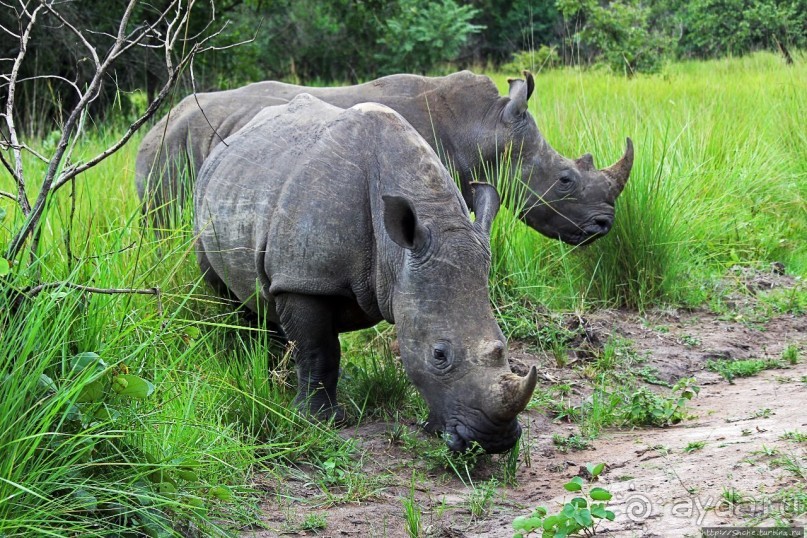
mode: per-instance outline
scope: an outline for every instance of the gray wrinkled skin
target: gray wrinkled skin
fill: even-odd
[[[194,194],[199,263],[208,282],[281,325],[289,340],[294,342],[298,379],[297,405],[322,418],[340,417],[336,394],[340,357],[338,334],[371,326],[383,320],[396,324],[402,359],[407,374],[429,405],[428,429],[444,433],[450,449],[464,451],[474,440],[490,453],[511,449],[521,433],[516,416],[527,404],[536,382],[536,369],[522,379],[508,369],[505,339],[493,316],[488,291],[490,260],[489,231],[500,201],[491,185],[477,185],[474,200],[476,219],[473,223],[460,193],[434,151],[398,113],[381,105],[366,102],[344,111],[303,93],[285,106],[265,107],[250,123],[214,150],[201,169]]]
[[[346,108],[362,102],[379,102],[399,112],[443,158],[444,163],[459,173],[463,196],[469,207],[472,202],[471,182],[480,177],[511,148],[514,162],[522,162],[523,195],[515,202],[525,223],[545,235],[574,245],[589,242],[607,233],[613,224],[615,202],[629,176],[633,160],[633,151],[630,139],[624,157],[609,169],[597,170],[589,153],[574,161],[558,154],[543,138],[526,106],[535,86],[532,75],[525,71],[526,80],[511,80],[509,96],[501,97],[490,78],[464,71],[444,77],[425,77],[414,75],[394,75],[356,86],[328,88],[310,88],[269,81],[256,83],[234,90],[200,94],[185,98],[144,137],[136,160],[136,179],[139,194],[146,210],[170,206],[178,197],[181,204],[185,195],[179,179],[182,170],[189,170],[191,180],[208,155],[223,139],[239,130],[264,107],[286,103],[296,95],[305,92],[335,106]],[[153,213],[158,225],[168,225],[160,221],[162,211]]]

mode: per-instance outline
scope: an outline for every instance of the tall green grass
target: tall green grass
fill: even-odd
[[[183,228],[160,239],[142,229],[133,181],[137,141],[77,180],[74,197],[68,187],[57,194],[44,220],[41,245],[33,265],[18,264],[0,284],[0,534],[10,536],[52,535],[117,536],[129,531],[168,536],[194,529],[205,535],[224,534],[255,517],[249,479],[255,471],[277,472],[301,460],[320,470],[323,485],[343,481],[350,500],[359,498],[372,484],[359,487],[351,447],[326,425],[311,424],[290,409],[293,392],[287,355],[259,328],[247,326],[200,283],[186,213]],[[494,225],[492,287],[504,327],[524,329],[519,321],[539,304],[555,309],[584,309],[617,304],[647,308],[660,302],[694,304],[707,298],[713,281],[731,265],[783,261],[789,273],[807,275],[807,139],[802,123],[807,114],[807,70],[803,60],[787,68],[774,56],[761,54],[741,59],[671,65],[662,75],[625,79],[602,72],[554,71],[539,74],[531,108],[546,138],[562,153],[573,157],[590,150],[603,167],[620,156],[626,134],[635,138],[637,157],[631,180],[618,203],[616,225],[607,237],[588,247],[574,248],[540,237],[503,208]],[[424,412],[386,347],[389,336],[383,331],[343,338],[345,364],[340,396],[354,420]],[[69,288],[51,289],[17,305],[15,293],[38,281],[67,281],[104,288],[160,288],[162,296],[89,294]],[[113,378],[126,371],[155,385],[149,397],[135,398],[115,393]],[[0,247],[7,244],[21,217],[9,200],[0,197]],[[105,132],[78,147],[76,158],[93,155],[108,144],[115,133]],[[76,369],[88,352],[96,353],[104,365]],[[29,183],[35,185],[43,167],[29,160]],[[10,177],[0,175],[0,190],[14,191]],[[88,385],[101,391],[93,401],[84,401]],[[500,185],[503,197],[512,196],[519,185]],[[495,80],[506,88],[505,74]]]
[[[0,536],[230,535],[234,529],[256,520],[249,477],[257,470],[272,472],[303,458],[316,463],[347,446],[334,430],[299,417],[291,404],[294,393],[288,382],[288,358],[264,329],[248,327],[201,284],[188,224],[158,240],[152,230],[141,230],[139,202],[133,188],[134,143],[77,182],[74,198],[67,188],[49,206],[35,263],[27,267],[28,252],[0,286]],[[18,299],[38,277],[45,282],[69,282],[101,288],[160,288],[160,296],[87,293],[65,287],[49,288],[31,299]],[[116,378],[122,374],[138,377],[155,386],[150,396],[118,394]],[[1,227],[0,245],[5,244],[21,217],[8,205]],[[90,155],[109,143],[113,133],[104,133],[81,149]],[[42,166],[31,161],[28,178],[37,178]],[[84,360],[97,355],[97,363],[87,366]]]
[[[538,74],[530,108],[544,136],[561,153],[573,158],[590,151],[601,168],[621,157],[626,135],[635,141],[636,157],[631,179],[617,204],[616,224],[610,234],[589,247],[572,249],[517,229],[508,214],[496,221],[511,241],[495,255],[507,258],[509,267],[534,267],[513,283],[545,304],[560,308],[577,308],[581,303],[620,305],[646,308],[659,302],[697,304],[705,299],[711,279],[720,276],[729,265],[782,261],[790,274],[807,275],[807,181],[807,135],[803,118],[807,116],[807,58],[802,54],[795,66],[787,66],[775,55],[760,53],[743,58],[673,64],[658,75],[626,78],[603,71],[553,70]],[[504,92],[507,86],[504,75],[494,78]],[[513,277],[511,269],[499,278]]]

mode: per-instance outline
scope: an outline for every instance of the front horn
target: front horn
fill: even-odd
[[[534,364],[527,375],[523,377],[519,377],[515,374],[509,373],[503,376],[501,388],[503,389],[503,407],[500,414],[508,420],[513,419],[526,407],[531,398],[537,382],[537,370]]]
[[[626,149],[622,158],[611,166],[602,170],[607,176],[613,180],[618,190],[617,194],[621,193],[628,181],[633,164],[634,158],[634,152],[632,140],[628,137],[626,140]]]

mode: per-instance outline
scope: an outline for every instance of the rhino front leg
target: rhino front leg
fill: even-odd
[[[275,297],[277,311],[284,331],[289,341],[294,343],[298,386],[295,404],[304,412],[324,420],[344,421],[344,410],[337,405],[337,384],[339,373],[341,350],[333,318],[333,301],[326,297],[298,294],[280,294]]]

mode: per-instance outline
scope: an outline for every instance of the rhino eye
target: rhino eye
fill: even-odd
[[[568,174],[562,174],[558,179],[559,188],[564,191],[569,191],[574,187],[575,183],[575,179],[572,175]]]
[[[433,349],[433,365],[439,369],[446,369],[451,365],[452,359],[452,354],[450,345],[446,342],[438,342]]]

